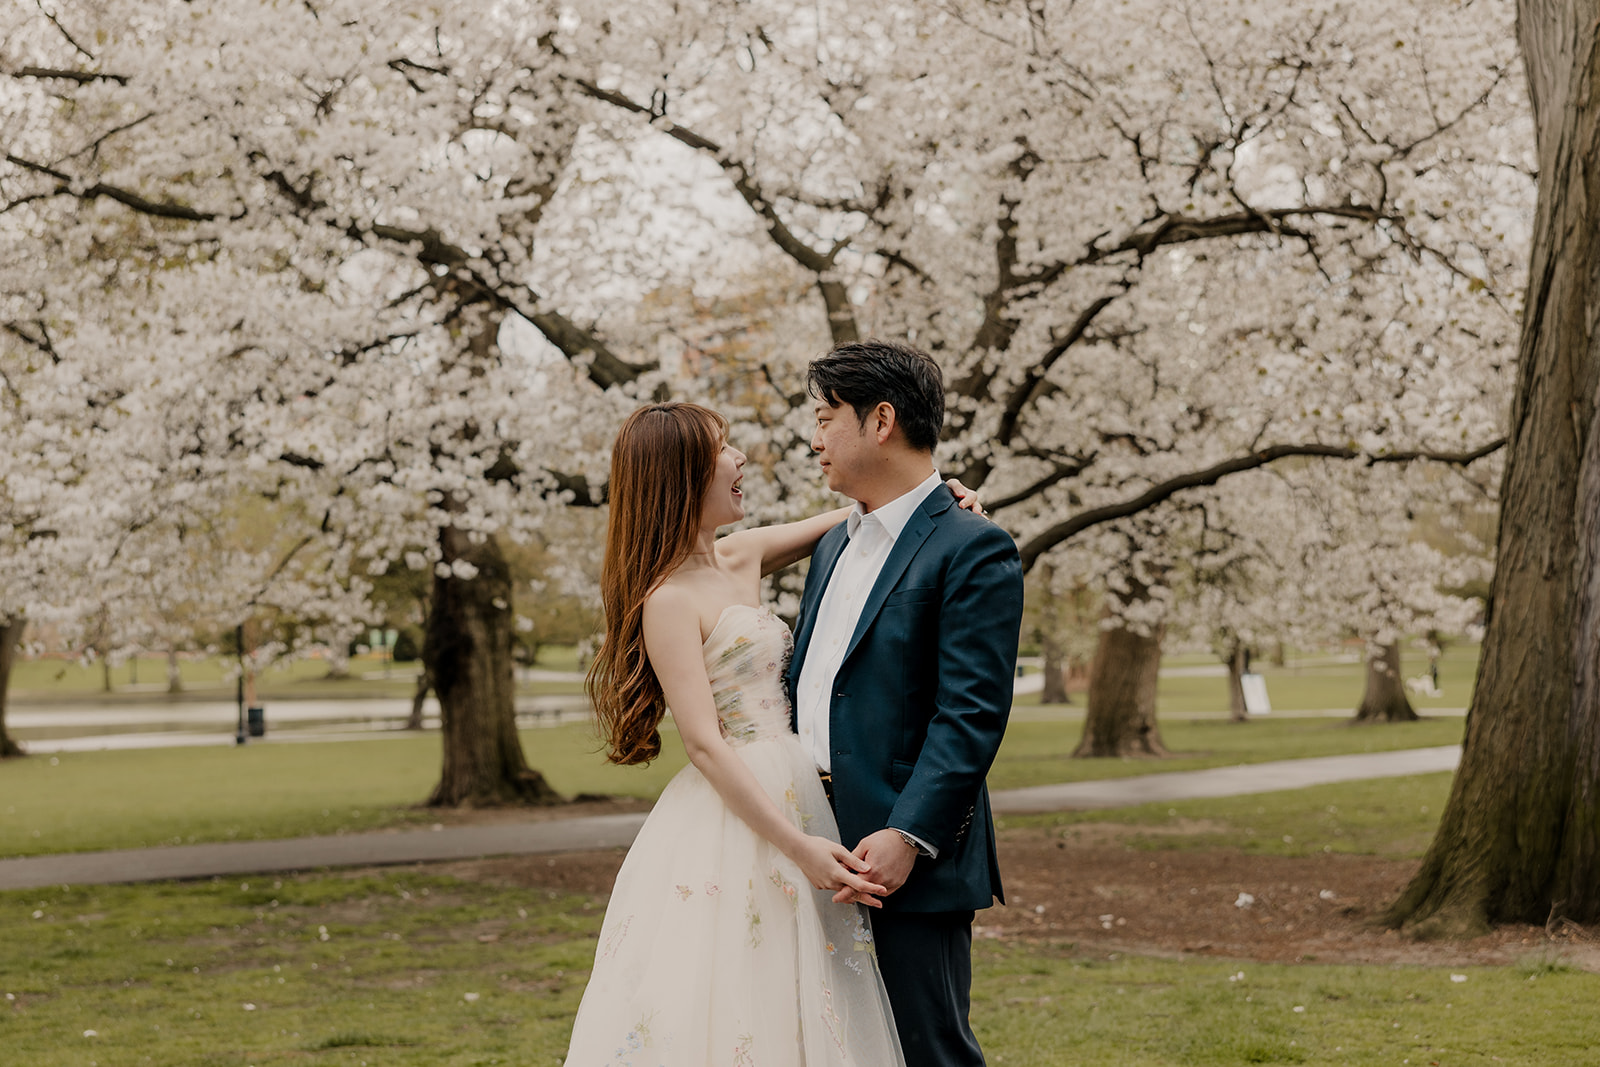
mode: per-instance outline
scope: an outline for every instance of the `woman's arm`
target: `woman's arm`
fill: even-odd
[[[810,556],[823,535],[848,517],[852,508],[847,506],[808,519],[739,531],[722,538],[719,544],[723,551],[735,553],[744,558],[759,556],[761,564],[760,575],[764,577]],[[958,479],[950,478],[945,483],[957,496],[959,506],[971,510],[980,515],[984,514],[975,492],[968,489]]]
[[[857,874],[870,866],[837,842],[803,832],[784,814],[762,788],[752,772],[722,736],[704,661],[696,610],[686,593],[663,586],[646,599],[643,617],[643,634],[647,653],[692,763],[699,769],[731,810],[756,832],[794,861],[816,888],[829,890],[854,889],[857,900],[878,907],[885,888]]]
[[[753,528],[730,534],[720,540],[719,547],[722,551],[736,553],[742,558],[760,558],[760,575],[764,577],[811,555],[821,537],[850,514],[851,507],[842,507],[826,513],[794,522]]]

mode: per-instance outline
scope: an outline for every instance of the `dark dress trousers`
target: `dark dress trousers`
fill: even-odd
[[[919,856],[907,882],[871,914],[880,961],[908,1065],[982,1065],[983,1059],[967,1023],[972,912],[1004,899],[985,778],[1002,740],[1010,708],[1023,602],[1021,565],[1013,539],[996,525],[957,506],[951,492],[940,486],[918,507],[899,535],[863,607],[833,685],[829,725],[834,801],[842,841],[848,848],[885,826],[905,830],[933,846],[938,857]],[[791,704],[826,584],[848,541],[845,523],[824,535],[813,556],[796,625],[795,652],[787,674]]]

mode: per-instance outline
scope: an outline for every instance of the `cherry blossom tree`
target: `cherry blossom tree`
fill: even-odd
[[[455,13],[404,0],[338,0],[279,8],[244,0],[181,4],[152,0],[107,0],[61,13],[19,7],[4,15],[4,66],[17,104],[1,177],[5,210],[28,235],[58,230],[69,254],[47,261],[43,284],[20,285],[18,321],[41,320],[78,335],[130,328],[101,307],[106,292],[122,312],[151,320],[152,343],[195,373],[191,406],[168,414],[164,432],[194,433],[195,483],[225,494],[258,481],[284,505],[317,518],[323,553],[426,569],[435,575],[424,654],[444,711],[445,759],[433,802],[447,804],[553,799],[553,792],[526,763],[514,727],[510,650],[511,598],[498,537],[525,533],[549,494],[586,492],[586,482],[551,474],[583,466],[570,429],[594,406],[607,419],[626,398],[606,396],[647,372],[551,306],[530,283],[542,211],[561,177],[576,130],[565,101],[558,11],[537,1]],[[540,338],[541,349],[502,347],[517,331]]]
[[[697,153],[748,210],[743,223],[809,278],[829,329],[813,346],[873,333],[904,336],[935,353],[945,367],[952,403],[940,466],[984,490],[1030,566],[1055,546],[1244,472],[1289,459],[1475,462],[1498,448],[1504,379],[1511,364],[1521,260],[1517,240],[1531,193],[1525,106],[1503,1],[1414,10],[1376,4],[952,3],[859,5],[766,3],[637,6],[608,20],[582,88],[610,110],[614,136],[665,137]],[[773,386],[800,413],[789,422],[797,443],[806,433],[798,369],[776,367]],[[1147,670],[1133,643],[1103,660],[1129,672],[1117,688],[1134,693]],[[805,482],[803,452],[779,476]]]

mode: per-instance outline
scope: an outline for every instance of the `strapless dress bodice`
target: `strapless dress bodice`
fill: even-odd
[[[787,625],[768,608],[734,603],[724,610],[703,645],[706,668],[723,736],[734,744],[746,744],[759,739],[772,739],[791,734],[789,703],[784,678],[794,643]]]

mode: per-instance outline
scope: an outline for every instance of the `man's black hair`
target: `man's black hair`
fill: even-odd
[[[944,392],[942,371],[930,355],[904,343],[870,340],[841,343],[809,365],[807,380],[810,393],[836,407],[848,404],[855,412],[862,426],[878,403],[889,402],[910,447],[932,453],[939,440],[944,414]]]

